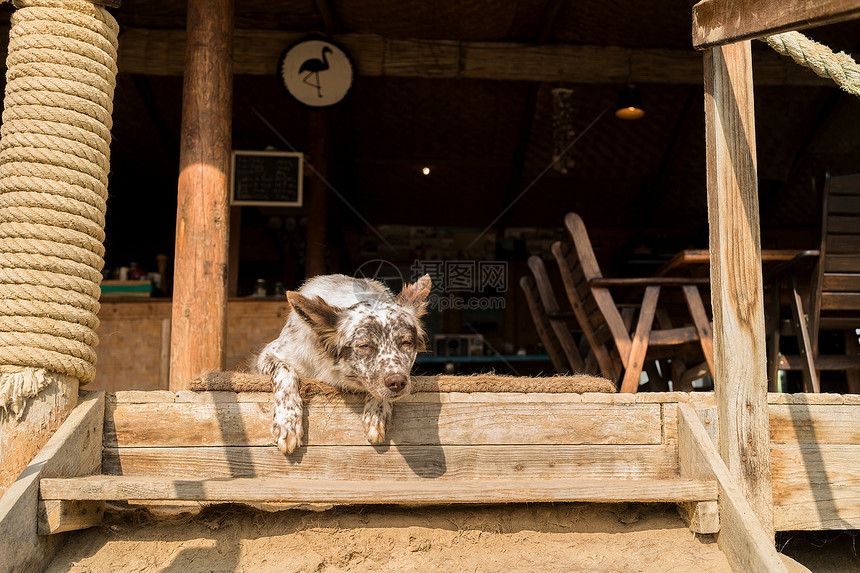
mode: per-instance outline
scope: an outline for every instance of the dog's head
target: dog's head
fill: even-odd
[[[411,389],[410,371],[418,352],[425,349],[425,335],[420,318],[425,313],[431,286],[430,276],[426,275],[412,284],[406,285],[392,301],[361,301],[347,308],[332,306],[319,297],[308,298],[297,292],[289,292],[287,296],[292,309],[310,326],[320,346],[344,372],[349,379],[358,383],[374,397],[385,400],[395,400],[408,395]]]

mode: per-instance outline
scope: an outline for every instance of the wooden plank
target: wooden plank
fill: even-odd
[[[532,255],[528,260],[528,265],[533,275],[537,290],[546,313],[559,313],[561,309],[556,298],[545,266],[540,258]],[[566,321],[560,320],[549,320],[550,325],[565,355],[568,366],[567,371],[581,372],[585,370],[582,357],[569,331]]]
[[[332,35],[332,39],[345,47],[354,59],[357,75],[368,76],[444,78],[473,78],[514,81],[563,82],[593,84],[634,82],[638,83],[698,84],[702,81],[702,63],[700,55],[693,49],[639,49],[615,46],[556,44],[537,46],[513,42],[476,42],[413,38],[389,38],[373,34],[349,33]],[[124,27],[118,55],[120,73],[155,75],[182,75],[184,68],[186,30]],[[284,48],[306,36],[303,32],[251,29],[236,29],[234,43],[234,74],[271,75]],[[833,85],[831,80],[819,77],[773,51],[764,51],[757,55],[755,63],[757,85]]]
[[[226,367],[225,338],[227,319],[227,275],[229,220],[229,179],[232,145],[232,102],[233,0],[190,0],[188,4],[187,27],[189,40],[186,49],[183,101],[172,314],[170,380],[170,390],[187,389],[193,377],[210,370],[222,370]]]
[[[78,380],[66,375],[53,381],[34,397],[28,399],[20,419],[11,414],[0,414],[0,497],[19,476],[21,472],[32,460],[72,411],[78,400]]]
[[[635,332],[629,348],[629,354],[622,357],[626,367],[621,387],[621,392],[637,392],[644,360],[649,344],[653,321],[661,288],[657,286],[647,286],[645,291]]]
[[[286,457],[273,447],[106,448],[103,455],[103,473],[111,475],[175,475],[202,478],[253,477],[289,477],[311,479],[328,479],[395,480],[425,477],[449,480],[484,479],[488,477],[534,479],[576,477],[580,479],[669,479],[678,475],[677,451],[668,445],[630,446],[598,445],[560,446],[400,446],[382,449],[365,446],[302,446],[293,457]]]
[[[41,494],[44,499],[109,500],[113,499],[257,502],[269,501],[304,503],[371,504],[505,503],[516,502],[614,502],[657,501],[663,502],[716,500],[717,488],[713,481],[689,479],[651,480],[544,480],[496,479],[451,481],[417,480],[402,481],[312,480],[281,478],[183,479],[163,477],[90,476],[78,478],[42,479]]]
[[[802,29],[840,22],[860,17],[860,4],[855,0],[808,0],[791,4],[790,8],[778,0],[702,0],[693,7],[693,44],[698,50],[735,42],[757,38],[786,31]]]
[[[578,394],[573,393],[507,392],[431,392],[427,391],[413,394],[401,400],[398,404],[414,402],[448,403],[499,402],[566,402],[571,403],[590,402],[609,404],[694,402],[709,405],[714,403],[713,392],[651,392],[632,395],[589,392]],[[183,402],[212,403],[220,402],[241,403],[247,402],[260,403],[271,402],[272,392],[195,391],[181,391],[177,393],[166,391],[122,391],[107,394],[107,400],[113,404],[124,403],[160,403]],[[768,399],[781,400],[807,395],[799,394],[771,394]],[[816,400],[825,397],[831,397],[840,404],[844,402],[840,394],[821,394],[810,397]],[[338,399],[347,400],[352,399],[354,403],[362,403],[362,397],[346,394]],[[415,376],[414,381],[424,384],[435,377]]]
[[[826,240],[826,250],[827,254],[853,254],[860,251],[860,235],[844,235],[828,233]],[[860,202],[860,197],[857,201]]]
[[[713,479],[717,481],[720,525],[720,532],[717,541],[734,571],[749,573],[780,572],[787,573],[787,569],[780,559],[773,543],[772,531],[764,528],[740,486],[735,480],[730,470],[722,460],[693,409],[688,404],[678,404],[679,421],[678,434],[679,462],[682,477],[698,479]]]
[[[860,293],[822,293],[821,302],[821,310],[836,310],[841,311],[856,310],[860,310]]]
[[[855,422],[860,411],[856,405],[803,405],[799,404],[789,405],[771,404],[769,408],[770,422],[770,437],[772,444],[860,444],[860,426]]]
[[[39,535],[50,535],[68,531],[83,529],[99,525],[104,518],[105,502],[101,501],[51,500],[39,501],[37,530]]]
[[[713,373],[714,369],[713,336],[711,325],[706,313],[704,305],[697,287],[692,285],[687,285],[682,288],[687,305],[698,335],[699,342],[701,347],[710,372]]]
[[[823,280],[822,289],[826,291],[860,291],[860,274],[856,273],[824,273]]]
[[[854,355],[819,355],[814,360],[814,365],[816,370],[847,370],[860,368],[860,356]],[[802,370],[804,367],[804,360],[802,356],[798,355],[779,355],[779,368],[786,370]]]
[[[306,191],[304,196],[308,218],[305,233],[306,250],[305,257],[305,275],[306,279],[325,274],[326,268],[327,224],[328,172],[329,155],[334,144],[331,140],[332,134],[339,134],[341,130],[331,128],[331,124],[338,119],[326,109],[313,109],[308,111],[310,164],[312,168],[307,178]]]
[[[409,402],[396,404],[389,434],[391,443],[399,445],[562,444],[661,444],[660,404],[628,404],[624,406],[549,402],[543,403],[455,403]],[[174,403],[170,404],[110,404],[105,417],[105,445],[122,447],[249,446],[271,445],[271,428],[272,405],[268,403]],[[360,419],[363,411],[362,404],[325,403],[321,401],[307,405],[304,417],[305,436],[309,445],[363,445],[367,442]]]
[[[550,358],[556,371],[560,373],[569,371],[561,344],[554,333],[542,304],[538,300],[538,295],[534,279],[528,276],[522,276],[519,282],[524,294],[537,334]]]
[[[860,526],[860,475],[857,470],[860,465],[860,443],[840,444],[775,444],[771,450],[774,485],[774,519],[776,530],[856,529]]]
[[[814,353],[808,326],[809,322],[803,310],[802,298],[798,286],[796,275],[791,274],[790,306],[793,330],[798,340],[798,344],[802,361],[802,376],[804,392],[820,392],[820,382],[814,366]]]
[[[828,205],[828,213],[833,214],[841,213],[855,215],[860,213],[860,196],[852,195],[831,195]]]
[[[714,322],[714,379],[721,433],[720,453],[732,473],[739,476],[742,489],[754,508],[766,531],[772,532],[772,500],[770,476],[765,335],[757,182],[751,53],[749,41],[705,51],[705,86],[706,150],[710,244],[711,293]]]
[[[63,424],[40,451],[21,475],[9,488],[0,500],[0,571],[12,571],[19,573],[43,571],[67,538],[63,535],[46,537],[37,535],[39,479],[45,477],[81,476],[99,472],[101,467],[102,428],[105,401],[103,392],[81,392],[78,404]]]
[[[855,490],[848,499],[829,498],[825,497],[801,501],[797,501],[787,505],[774,505],[774,524],[777,531],[806,530],[848,530],[860,528],[860,504]],[[826,490],[822,488],[816,495],[823,496]]]
[[[719,532],[719,506],[717,502],[713,501],[706,502],[687,502],[678,504],[679,513],[692,532],[702,534],[714,534]]]

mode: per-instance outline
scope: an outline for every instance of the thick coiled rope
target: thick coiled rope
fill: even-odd
[[[793,31],[760,38],[782,55],[789,56],[797,63],[811,69],[819,76],[831,79],[846,91],[856,96],[860,96],[860,66],[848,55],[843,52],[835,53],[828,47],[812,40],[798,32]]]
[[[55,378],[69,376],[87,384],[94,379],[101,270],[103,266],[104,217],[107,194],[112,103],[115,88],[118,27],[113,17],[103,8],[82,0],[14,0],[17,10],[12,16],[7,62],[7,82],[0,142],[0,411],[21,412],[24,398],[35,395]]]

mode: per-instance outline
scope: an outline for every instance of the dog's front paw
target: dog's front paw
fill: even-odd
[[[301,443],[303,437],[302,418],[302,412],[301,407],[297,408],[286,408],[280,409],[276,408],[272,426],[272,432],[274,440],[281,452],[285,454],[291,454]]]
[[[364,427],[366,436],[369,442],[374,445],[380,445],[384,443],[386,438],[386,432],[390,421],[392,408],[391,403],[373,398],[366,402],[362,420]]]

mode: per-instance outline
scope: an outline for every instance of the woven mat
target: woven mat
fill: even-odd
[[[519,377],[488,374],[466,376],[458,376],[446,375],[413,377],[413,392],[465,392],[564,393],[579,393],[592,392],[613,393],[617,391],[612,381],[600,377],[585,375],[542,377]],[[191,381],[191,390],[196,391],[272,392],[271,376],[229,371],[227,372],[212,372],[200,376]],[[317,395],[341,394],[341,390],[315,379],[302,379],[301,393],[303,397]]]

